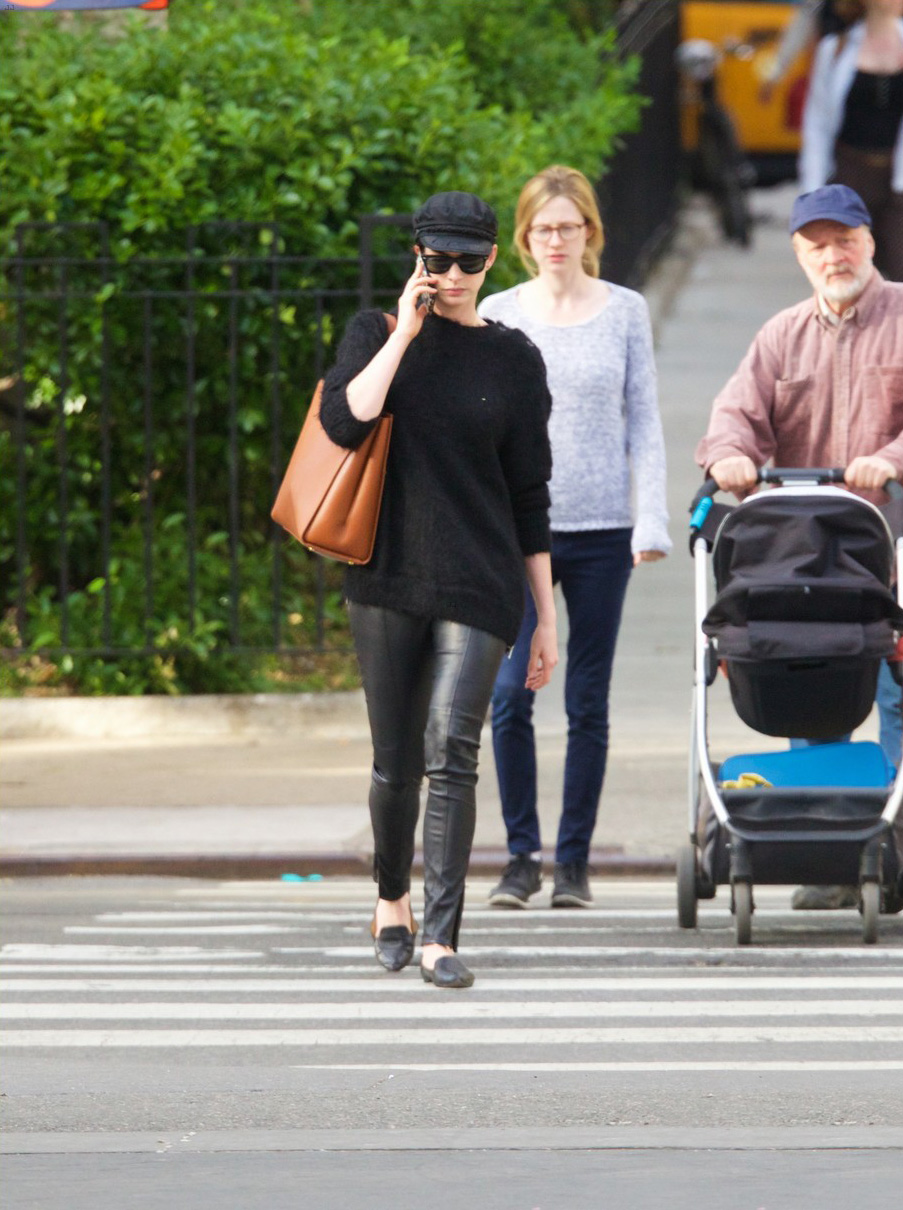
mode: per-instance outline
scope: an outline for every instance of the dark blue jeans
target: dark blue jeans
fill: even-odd
[[[879,742],[887,761],[896,769],[900,767],[903,739],[903,692],[894,678],[886,661],[882,661],[879,673],[875,699],[879,713]],[[804,739],[790,738],[790,748],[816,746],[820,743],[850,742],[853,734],[849,733],[826,741],[812,741]]]
[[[565,689],[568,735],[562,810],[556,848],[556,862],[587,861],[605,773],[608,747],[608,698],[617,635],[632,564],[630,529],[623,529],[553,533],[551,557],[553,582],[561,584],[569,621]],[[510,657],[502,661],[492,699],[493,744],[509,850],[513,854],[532,853],[542,849],[538,816],[535,738],[532,720],[534,692],[524,688],[531,636],[536,624],[535,606],[528,590],[523,624]]]

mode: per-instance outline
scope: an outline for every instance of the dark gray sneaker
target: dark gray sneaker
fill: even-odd
[[[570,862],[568,863],[556,863],[554,869],[554,883],[551,904],[552,908],[586,908],[592,906],[593,898],[589,887],[587,862]]]
[[[859,902],[859,892],[857,886],[826,886],[815,885],[798,887],[793,893],[791,904],[793,910],[834,910],[857,907]]]
[[[541,862],[526,854],[515,854],[503,870],[501,881],[490,892],[488,903],[493,906],[512,908],[527,908],[529,897],[540,890],[542,883]]]

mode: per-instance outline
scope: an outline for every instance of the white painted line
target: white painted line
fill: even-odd
[[[251,922],[214,925],[95,925],[66,926],[62,931],[69,936],[128,938],[144,936],[161,938],[198,936],[221,937],[305,936],[322,931],[299,916],[294,924],[260,924]],[[618,922],[606,923],[600,922],[591,927],[547,926],[467,927],[466,922],[464,930],[470,949],[484,939],[510,939],[510,944],[521,951],[520,939],[530,941],[556,937],[580,939],[609,939],[620,936],[635,938],[644,935],[659,938],[670,929],[666,924],[632,923],[621,917]],[[734,926],[728,915],[718,919],[700,919],[699,933],[704,936],[733,934]],[[832,932],[842,931],[847,940],[861,938],[861,924],[858,917],[832,923]],[[795,939],[812,937],[814,929],[809,925],[795,920],[781,927],[782,936],[795,935]],[[365,937],[369,931],[363,922],[332,921],[350,939]],[[670,947],[672,951],[682,949],[679,945]]]
[[[903,976],[874,976],[868,972],[851,976],[758,976],[754,974],[714,976],[704,971],[697,976],[608,978],[589,976],[584,978],[555,976],[544,978],[487,975],[481,971],[478,983],[469,996],[492,992],[536,992],[557,993],[602,991],[633,993],[644,991],[669,994],[677,990],[703,993],[779,991],[789,994],[828,990],[866,992],[903,990]],[[412,994],[427,991],[418,980],[404,976],[397,978],[387,977],[374,967],[371,978],[283,978],[179,979],[124,978],[4,978],[0,987],[4,993],[47,991],[195,992],[247,994],[259,992],[282,993],[395,993]],[[208,967],[217,974],[234,970],[246,974],[249,968]],[[147,968],[155,975],[161,968]],[[283,973],[289,968],[272,968]]]
[[[177,911],[132,911],[98,914],[93,918],[100,924],[177,923],[196,923],[256,920],[277,921],[298,921],[339,924],[356,922],[368,927],[373,910],[361,911],[349,907],[332,911],[310,910],[300,905],[292,909],[276,909],[269,907],[220,910]],[[596,920],[625,919],[676,919],[676,910],[649,908],[607,909],[586,909],[566,917],[569,923],[564,925],[565,914],[560,910],[531,910],[527,912],[503,912],[491,909],[483,911],[466,910],[465,920],[494,921],[500,929],[511,927],[541,929],[549,927],[539,922],[552,920],[557,927],[586,927],[587,923]],[[514,924],[526,920],[526,925]]]
[[[0,955],[5,960],[25,960],[32,961],[44,959],[65,960],[121,961],[190,960],[195,958],[232,960],[256,958],[264,956],[261,951],[227,950],[214,950],[193,946],[119,946],[16,943],[3,946]]]
[[[175,973],[198,975],[208,972],[219,974],[264,974],[268,973],[298,975],[308,971],[320,974],[327,969],[332,975],[346,970],[354,974],[361,974],[365,969],[362,963],[347,967],[336,965],[325,966],[286,965],[271,966],[254,962],[240,965],[195,963],[191,964],[159,962],[147,965],[138,960],[125,962],[89,963],[68,962],[60,963],[19,963],[7,965],[0,964],[0,975],[4,976],[9,973],[84,973],[125,974],[137,976],[148,974]]]
[[[314,927],[304,927],[300,922],[294,926],[267,924],[181,925],[170,927],[161,925],[151,926],[66,926],[63,931],[68,935],[146,935],[159,936],[194,935],[227,936],[287,934],[295,934],[315,931]]]
[[[747,961],[765,958],[772,965],[794,962],[798,963],[800,959],[829,959],[833,965],[839,962],[871,962],[878,958],[903,960],[903,947],[862,946],[854,948],[846,946],[828,947],[773,947],[747,950],[732,946],[585,946],[581,945],[531,946],[467,946],[463,951],[465,959],[501,956],[511,959],[548,957],[553,958],[609,958],[630,957],[656,958],[665,957],[680,961],[705,960],[713,961],[727,957]],[[272,952],[281,955],[295,954],[354,959],[373,958],[372,946],[273,947]]]
[[[302,893],[308,896],[345,894],[350,899],[375,899],[375,893],[371,883],[358,877],[324,876],[321,881],[283,882],[277,878],[261,880],[209,882],[203,885],[177,888],[174,892],[174,898],[189,898],[232,897],[242,900],[255,895],[280,897]],[[618,876],[591,879],[594,891],[614,896],[631,895],[675,895],[675,881],[673,876],[631,878]],[[482,892],[488,895],[490,888],[498,881],[497,877],[470,876],[467,881],[468,893],[477,897]],[[787,895],[789,888],[778,886],[762,886],[764,894]]]
[[[253,923],[178,925],[77,925],[64,927],[63,932],[70,936],[104,936],[129,938],[139,936],[161,937],[208,936],[245,936],[290,935],[297,936],[324,931],[306,923],[300,915],[294,925]],[[606,923],[600,922],[591,927],[551,926],[465,927],[466,937],[478,939],[513,938],[530,940],[555,936],[591,939],[624,935],[650,935],[658,938],[669,929],[666,924],[641,924],[626,922],[621,918],[619,922]],[[726,915],[723,920],[700,920],[700,931],[708,934],[733,932],[733,924]],[[367,936],[370,930],[362,923],[332,922],[347,935],[357,938]],[[811,927],[794,922],[781,931],[809,937],[812,932]],[[861,924],[852,918],[843,924],[845,931],[858,938],[861,933]],[[834,922],[835,931],[840,922]]]
[[[265,905],[243,908],[231,906],[217,910],[179,911],[133,911],[97,914],[94,918],[97,923],[121,926],[158,923],[164,925],[262,921],[331,924],[357,924],[367,927],[372,917],[372,907],[362,911],[345,904],[333,911],[311,910],[303,906],[277,909]],[[594,921],[657,920],[674,924],[677,918],[676,907],[660,907],[592,908],[568,915],[559,910],[532,908],[526,911],[466,910],[464,927],[470,932],[553,932],[587,929]],[[785,919],[807,929],[811,928],[812,915],[792,911],[788,908],[756,907],[756,918]],[[720,904],[700,903],[699,915],[712,919],[729,917],[729,904],[725,902]],[[859,923],[858,915],[851,910],[832,917],[832,923]],[[415,916],[422,914],[422,909],[414,908]]]
[[[57,963],[20,963],[0,964],[0,976],[26,974],[84,974],[125,975],[137,977],[176,973],[190,975],[216,974],[303,976],[305,984],[326,974],[344,984],[356,980],[382,990],[397,988],[405,982],[405,975],[389,975],[374,962],[371,952],[369,959],[350,963],[294,963],[280,965],[251,961],[243,965],[157,962],[148,964],[137,961],[94,963],[65,962]],[[538,990],[560,987],[562,978],[574,978],[581,986],[585,983],[587,967],[579,964],[558,965],[552,964],[533,965],[525,963],[517,966],[516,971],[487,965],[479,967],[479,984],[472,994],[486,989],[489,981],[510,979],[511,987],[523,979],[535,978]],[[741,966],[743,952],[731,966],[720,956],[699,971],[717,980],[735,977],[746,980],[763,971],[783,972],[789,968],[781,963],[760,962],[748,967]],[[869,979],[876,975],[893,975],[901,968],[898,962],[877,963],[864,969],[860,967],[852,978],[856,987],[859,979]],[[616,968],[627,977],[634,971],[659,970],[663,981],[667,981],[670,972],[679,972],[674,978],[684,977],[685,963],[659,967],[623,965]],[[831,969],[830,964],[818,964],[810,968],[814,971]],[[714,975],[712,970],[725,970],[725,975]],[[420,982],[414,981],[413,987],[421,991]],[[773,977],[780,979],[784,976],[780,973]]]
[[[869,1060],[787,1060],[751,1061],[640,1061],[536,1063],[436,1063],[422,1064],[400,1063],[364,1064],[292,1064],[292,1068],[301,1070],[434,1072],[443,1071],[551,1073],[618,1072],[837,1072],[876,1072],[903,1071],[903,1061]]]
[[[825,1043],[851,1045],[903,1043],[903,1026],[753,1026],[533,1028],[458,1028],[446,1026],[436,1029],[312,1029],[106,1030],[9,1030],[0,1035],[0,1046],[7,1048],[85,1048],[110,1047],[145,1048],[290,1046],[301,1047],[325,1047],[430,1046],[442,1050],[454,1046],[584,1046],[712,1044],[758,1045],[766,1043],[800,1046]]]
[[[160,922],[169,923],[241,922],[251,920],[282,921],[301,921],[315,923],[356,923],[369,924],[372,917],[372,910],[368,913],[354,910],[338,911],[312,911],[300,908],[290,909],[261,909],[177,911],[132,911],[98,914],[93,918],[99,923],[131,924]]]
[[[413,1020],[419,1023],[438,1019],[458,1021],[560,1019],[640,1018],[645,1019],[697,1018],[844,1017],[903,1017],[903,1001],[874,999],[865,1000],[663,1001],[545,1001],[521,1002],[497,1000],[435,1002],[424,987],[425,996],[416,1003],[306,1003],[166,1002],[96,1003],[20,1002],[0,1005],[0,1020],[141,1020],[250,1021],[269,1020],[328,1021]]]

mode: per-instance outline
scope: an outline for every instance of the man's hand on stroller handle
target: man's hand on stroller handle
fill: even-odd
[[[840,482],[855,490],[882,490],[897,480],[897,471],[891,462],[879,456],[861,456],[854,458],[846,468],[820,468],[758,469],[750,457],[739,455],[719,459],[709,469],[709,477],[720,490],[733,492],[740,498],[748,494],[759,482],[779,482],[789,478],[806,479],[812,477],[823,483]]]
[[[715,480],[721,490],[733,492],[741,498],[753,489],[759,481],[759,471],[752,459],[744,455],[738,455],[719,459],[709,468],[709,476]]]
[[[861,456],[853,459],[846,469],[844,476],[844,481],[848,487],[860,490],[879,490],[884,488],[888,480],[896,480],[897,472],[893,465],[887,460],[878,456]]]

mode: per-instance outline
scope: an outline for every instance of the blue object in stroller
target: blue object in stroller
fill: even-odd
[[[842,488],[843,470],[761,470],[760,481],[773,486],[729,507],[712,501],[719,485],[708,479],[691,506],[691,547],[695,564],[696,656],[690,772],[690,842],[678,852],[678,919],[682,928],[696,927],[698,898],[713,898],[719,885],[730,885],[738,944],[751,941],[754,884],[804,883],[858,885],[864,941],[877,940],[879,913],[898,911],[903,904],[898,816],[903,798],[903,773],[895,774],[876,743],[829,743],[855,729],[871,713],[881,661],[892,656],[903,625],[903,609],[893,590],[895,566],[898,593],[903,566],[902,505],[897,498],[884,510]],[[716,770],[707,751],[707,694],[720,668],[726,672],[735,711],[746,724],[762,734],[816,740],[814,747],[731,757]],[[707,599],[710,561],[717,593],[710,607]],[[891,481],[887,493],[901,498],[903,489]]]

